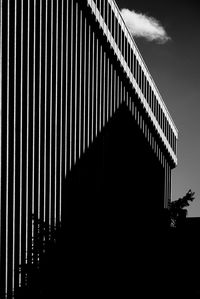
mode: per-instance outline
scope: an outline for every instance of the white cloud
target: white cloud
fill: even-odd
[[[128,28],[131,34],[135,37],[142,37],[148,40],[149,41],[155,41],[159,43],[164,43],[171,39],[170,38],[167,34],[165,30],[162,26],[159,21],[152,17],[150,17],[140,13],[136,13],[134,10],[130,11],[129,9],[123,9],[122,8],[121,13]]]

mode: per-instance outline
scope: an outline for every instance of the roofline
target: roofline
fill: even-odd
[[[137,50],[140,57],[149,75],[156,90],[165,109],[168,116],[169,116],[170,120],[171,121],[178,136],[178,130],[176,126],[166,105],[161,95],[153,78],[142,56],[134,39],[132,34],[130,32],[125,22],[123,17],[122,16],[121,12],[115,0],[108,0],[109,3],[113,2],[117,9],[124,25],[130,37],[133,42],[136,49]]]

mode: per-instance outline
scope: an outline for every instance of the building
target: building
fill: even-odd
[[[177,165],[177,142],[178,132],[144,61],[121,16],[115,1],[109,0],[55,0],[0,0],[0,95],[1,115],[0,214],[0,298],[11,298],[19,286],[27,285],[26,265],[39,264],[40,252],[36,250],[36,244],[43,228],[42,244],[46,243],[63,221],[63,184],[71,175],[82,160],[95,144],[103,145],[104,163],[98,164],[97,181],[103,180],[102,186],[109,187],[108,198],[112,198],[120,193],[121,197],[128,196],[128,191],[133,190],[133,198],[151,198],[146,204],[151,210],[167,206],[171,196],[171,170]],[[85,164],[84,169],[95,164],[91,157],[91,163]],[[102,165],[107,165],[106,172]],[[127,173],[132,170],[132,177]],[[144,209],[142,213],[149,213]],[[92,179],[91,173],[88,178]]]

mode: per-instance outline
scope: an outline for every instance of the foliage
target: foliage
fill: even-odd
[[[171,225],[172,227],[176,227],[186,218],[187,214],[187,209],[184,209],[190,205],[190,204],[188,203],[193,201],[195,197],[194,196],[195,192],[192,192],[191,189],[186,193],[186,195],[179,199],[171,202],[169,206],[170,217],[171,221]]]

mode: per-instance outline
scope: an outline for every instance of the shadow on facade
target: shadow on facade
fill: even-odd
[[[91,297],[119,295],[125,297],[131,294],[136,296],[153,295],[162,298],[163,293],[174,292],[176,285],[169,286],[169,275],[175,262],[171,257],[170,251],[171,241],[163,210],[164,173],[163,169],[150,149],[144,138],[135,124],[128,110],[122,106],[82,158],[68,175],[63,188],[63,201],[62,228],[58,230],[46,249],[40,260],[40,269],[30,269],[30,283],[24,294],[24,298],[57,298],[83,296]],[[21,292],[19,299],[23,297]]]

